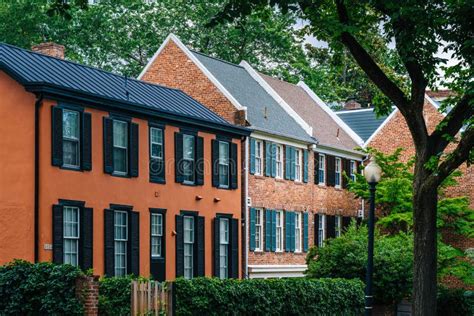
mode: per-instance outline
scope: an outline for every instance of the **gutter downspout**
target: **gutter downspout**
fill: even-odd
[[[38,94],[36,98],[35,105],[35,133],[34,138],[35,144],[35,148],[34,179],[34,261],[35,263],[39,261],[39,122],[39,110],[42,104],[43,100],[43,94]]]

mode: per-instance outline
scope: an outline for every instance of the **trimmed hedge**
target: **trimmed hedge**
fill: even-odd
[[[437,315],[441,316],[470,315],[474,315],[474,291],[467,291],[463,289],[450,289],[443,287],[438,287],[437,308]]]
[[[70,265],[58,265],[46,262],[33,264],[26,261],[16,260],[4,266],[0,266],[0,315],[7,315],[83,315],[83,305],[76,297],[76,279],[83,275],[79,269]]]
[[[174,309],[177,315],[323,315],[359,315],[363,313],[364,307],[364,284],[359,280],[335,279],[320,279],[314,280],[301,278],[283,279],[256,279],[238,280],[234,279],[222,280],[215,278],[198,278],[187,280],[181,278],[174,281]]]
[[[99,315],[130,315],[131,295],[131,281],[135,278],[132,276],[128,276],[124,277],[104,277],[99,280]]]

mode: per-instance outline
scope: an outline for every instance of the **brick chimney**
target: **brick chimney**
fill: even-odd
[[[47,55],[61,59],[64,59],[65,47],[62,45],[57,44],[53,42],[45,42],[47,43],[43,43],[36,45],[32,46],[32,50],[39,53],[46,55]]]
[[[347,101],[346,102],[344,105],[344,110],[352,110],[359,109],[361,108],[361,104],[354,100],[355,99],[351,99]]]

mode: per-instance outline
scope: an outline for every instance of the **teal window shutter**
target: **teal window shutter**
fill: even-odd
[[[295,240],[296,242],[295,233],[295,212],[291,212],[291,228],[290,226],[291,234],[291,251],[294,252],[295,250]]]
[[[291,251],[291,247],[290,246],[291,242],[290,229],[291,225],[290,224],[290,212],[286,211],[285,214],[285,251],[287,252]]]
[[[291,167],[290,169],[291,163],[291,147],[289,146],[285,146],[285,179],[290,180],[291,178]]]
[[[296,149],[293,147],[291,147],[291,154],[290,152],[291,160],[291,168],[290,166],[291,172],[291,180],[295,180],[296,174]]]
[[[256,143],[254,138],[250,138],[250,174],[254,174],[255,172],[255,159]]]
[[[271,235],[272,244],[271,251],[275,252],[276,250],[276,211],[274,210],[271,211],[272,219],[272,237]]]
[[[272,239],[272,214],[271,210],[266,209],[265,212],[265,251],[271,251],[272,247],[271,243]]]
[[[277,145],[274,143],[272,143],[271,148],[271,177],[276,177],[276,161]]]
[[[303,182],[306,183],[308,182],[308,150],[303,150]]]
[[[272,156],[272,146],[271,142],[265,141],[265,176],[271,176]]]
[[[253,208],[251,208],[250,211],[250,223],[249,228],[250,234],[249,247],[250,251],[254,251],[256,246],[255,232],[255,228],[256,222],[255,223],[256,217],[256,210]]]
[[[303,212],[303,251],[306,252],[308,251],[308,216],[309,214],[305,212],[304,214]]]

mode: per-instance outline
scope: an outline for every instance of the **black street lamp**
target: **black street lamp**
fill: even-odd
[[[368,219],[368,260],[366,274],[365,303],[365,316],[372,316],[373,302],[373,293],[372,289],[373,269],[374,243],[374,234],[375,200],[375,196],[376,186],[380,180],[382,171],[380,167],[376,162],[374,157],[371,157],[370,162],[364,169],[364,176],[369,184],[370,198],[370,209]]]

